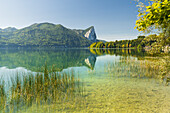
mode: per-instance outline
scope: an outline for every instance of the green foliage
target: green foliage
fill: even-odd
[[[138,36],[138,40],[140,38],[144,39],[146,37],[144,36]]]
[[[160,40],[158,39],[159,37],[158,36],[154,34],[155,35],[150,35],[148,36],[144,39],[143,39],[141,43],[143,44],[140,44],[146,46],[150,46],[154,43],[156,43]]]
[[[106,43],[99,41],[101,42],[96,42],[90,45],[90,48],[128,48],[133,47],[137,48],[139,44],[143,45],[141,46],[144,47],[144,45],[140,43],[142,42],[142,40],[146,39],[144,37],[146,36],[139,36],[138,39],[130,40],[122,40],[118,41],[116,40],[115,42],[111,41],[112,42],[106,42]]]
[[[13,32],[17,30],[16,28],[12,27],[7,27],[9,28],[1,29],[0,27],[0,32]]]
[[[138,31],[149,32],[153,30],[155,31],[155,29],[161,30],[161,32],[165,34],[168,38],[170,35],[170,1],[168,0],[149,0],[149,5],[144,5],[144,3],[139,2],[139,7],[140,5],[138,12],[139,12],[138,17],[139,18],[136,22],[136,27]]]
[[[30,46],[34,47],[37,46],[47,46],[52,47],[50,46],[57,47],[85,47],[89,46],[92,42],[87,39],[73,30],[69,29],[66,28],[61,25],[56,25],[48,23],[43,23],[39,24],[34,24],[30,26],[19,30],[15,30],[12,32],[0,32],[0,45],[3,46],[10,46],[14,47],[23,46],[29,47]]]
[[[148,4],[147,5],[143,4],[145,3],[139,2],[139,8],[138,13],[139,11],[138,17],[138,21],[137,19],[135,28],[139,31],[141,31],[144,33],[152,33],[152,31],[157,32],[158,36],[156,35],[150,35],[146,38],[143,39],[139,47],[143,46],[141,47],[149,46],[153,48],[149,50],[146,50],[152,54],[160,54],[160,53],[165,46],[169,46],[170,34],[170,0],[148,0]],[[137,37],[140,38],[142,37]]]
[[[123,48],[126,46],[123,44],[122,47]]]
[[[106,42],[105,44],[105,48],[116,48],[116,46],[115,42]]]
[[[97,43],[98,42],[95,42],[91,44],[90,47],[91,48],[95,48]]]
[[[145,50],[145,46],[147,48],[152,48],[152,51],[149,52],[154,53],[158,53],[162,52],[162,48],[168,44],[169,44],[170,40],[170,37],[166,38],[166,40],[161,40],[164,38],[161,38],[165,35],[160,35],[152,34],[154,35],[142,36],[138,36],[138,38],[137,39],[129,40],[123,40],[117,41],[117,39],[114,43],[113,41],[111,42],[105,42],[107,43],[100,42],[96,42],[92,44],[91,44],[90,48],[136,48],[140,49],[138,48],[142,49],[144,48]]]
[[[102,42],[97,42],[96,47],[97,48],[101,48],[105,47],[105,44]]]
[[[140,43],[137,47],[138,49],[142,48],[142,47]]]

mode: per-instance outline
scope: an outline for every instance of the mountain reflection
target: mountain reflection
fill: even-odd
[[[88,68],[93,70],[95,65],[96,59],[96,55],[92,54],[88,49],[52,49],[38,50],[34,50],[26,49],[28,50],[22,49],[1,49],[0,54],[0,67],[6,67],[9,69],[14,69],[18,67],[22,67],[28,70],[30,70],[34,72],[38,72],[42,70],[41,68],[45,65],[45,61],[46,62],[49,69],[51,69],[53,65],[55,67],[56,71],[63,71],[61,70],[66,69],[69,67],[78,67],[85,66]]]
[[[49,69],[52,69],[53,65],[55,67],[56,71],[61,71],[70,67],[78,67],[85,66],[90,69],[93,70],[95,66],[96,61],[96,57],[102,55],[107,55],[107,54],[111,55],[115,55],[124,56],[131,55],[139,58],[146,55],[146,53],[142,51],[131,49],[85,49],[33,49],[35,50],[27,49],[1,49],[0,52],[0,67],[5,67],[9,69],[14,69],[19,67],[23,67],[25,69],[29,70],[33,72],[40,72],[45,64],[46,62]]]
[[[94,70],[94,68],[96,60],[96,56],[92,55],[94,56],[89,56],[89,57],[85,59],[85,62],[87,66],[88,67],[92,70]]]

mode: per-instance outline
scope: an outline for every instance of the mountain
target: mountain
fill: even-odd
[[[30,26],[26,27],[22,29],[9,28],[5,29],[0,29],[0,45],[1,47],[5,46],[16,47],[33,47],[37,46],[39,47],[43,46],[56,47],[87,47],[94,42],[98,40],[97,39],[95,31],[93,26],[88,28],[84,30],[81,30],[69,29],[59,24],[60,25],[56,25],[51,23],[41,23],[39,24],[34,24]]]
[[[17,30],[15,27],[7,27],[9,28],[1,29],[0,27],[0,32],[13,32]]]

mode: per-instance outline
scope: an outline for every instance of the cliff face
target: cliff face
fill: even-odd
[[[96,42],[97,41],[97,37],[95,31],[94,26],[92,26],[84,30],[73,30],[79,35],[80,35],[93,42]]]
[[[90,30],[88,30],[84,36],[89,40],[94,41],[96,41],[96,34],[93,26],[92,28],[91,26]]]

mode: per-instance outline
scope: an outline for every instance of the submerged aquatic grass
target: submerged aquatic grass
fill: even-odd
[[[0,104],[1,102],[0,107],[0,111],[5,108],[6,100],[5,86],[5,84],[3,80],[1,78],[0,81]]]
[[[165,85],[168,85],[170,81],[169,82],[170,77],[169,73],[170,67],[170,62],[169,64],[170,57],[157,58],[150,60],[152,59],[147,58],[144,60],[138,60],[134,58],[129,56],[130,57],[121,57],[119,61],[112,63],[107,63],[105,66],[105,71],[108,72],[113,75],[118,76],[126,76],[142,78],[147,77],[147,78],[151,78],[160,79],[162,83],[163,82],[165,81]]]
[[[10,83],[5,83],[2,78],[1,80],[0,78],[0,112],[15,112],[26,109],[31,106],[34,105],[48,105],[55,104],[58,102],[66,102],[70,100],[73,100],[75,96],[80,96],[83,94],[82,91],[83,89],[81,85],[80,87],[80,80],[76,78],[75,79],[75,75],[73,71],[70,73],[62,72],[64,73],[55,72],[55,68],[54,67],[50,70],[48,70],[46,65],[45,64],[44,72],[40,72],[35,74],[30,74],[22,75],[22,77],[18,75],[15,78],[11,78]],[[9,87],[10,85],[9,90],[5,91],[5,89],[8,84]]]

